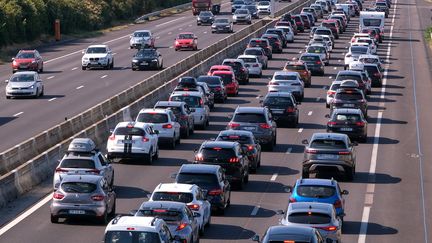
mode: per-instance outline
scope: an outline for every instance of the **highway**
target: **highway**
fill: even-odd
[[[368,142],[357,147],[357,173],[353,182],[341,182],[341,187],[351,192],[346,197],[346,215],[343,230],[342,242],[431,242],[432,168],[431,134],[432,115],[430,111],[432,80],[429,64],[430,54],[424,45],[423,34],[424,22],[420,21],[428,14],[421,10],[431,5],[418,0],[393,1],[390,16],[386,21],[386,38],[377,52],[388,65],[384,88],[374,88],[369,100],[369,113]],[[326,118],[325,97],[326,89],[339,70],[343,70],[343,58],[348,46],[348,42],[358,26],[358,18],[353,18],[347,30],[337,42],[324,77],[312,76],[312,87],[306,89],[305,98],[300,107],[300,125],[296,128],[278,128],[277,146],[273,152],[262,152],[262,167],[253,175],[244,190],[232,192],[231,206],[224,216],[213,216],[211,225],[200,240],[204,242],[250,242],[250,238],[256,233],[262,235],[269,226],[278,224],[277,210],[286,208],[289,194],[284,191],[284,186],[293,184],[300,176],[303,147],[301,140],[310,138],[314,132],[325,131]],[[116,175],[117,213],[127,213],[141,204],[159,183],[172,181],[170,174],[176,172],[181,164],[192,160],[194,149],[198,148],[202,141],[216,136],[228,124],[228,116],[238,106],[260,106],[258,96],[267,93],[266,85],[274,71],[280,70],[287,60],[297,57],[309,40],[308,33],[300,33],[282,54],[275,54],[262,78],[254,78],[249,85],[241,86],[239,97],[230,97],[226,104],[217,104],[211,114],[210,127],[206,130],[199,130],[174,150],[162,150],[159,160],[150,165],[134,164],[115,164]],[[44,106],[40,112],[31,112],[36,117],[47,117],[46,121],[34,120],[35,125],[32,129],[61,121],[64,117],[63,113],[72,114],[89,105],[98,101],[102,96],[95,97],[94,92],[102,92],[107,97],[130,85],[132,76],[137,82],[148,73],[133,73],[127,70],[85,72],[85,80],[71,81],[76,74],[65,68],[79,67],[79,55],[75,55],[73,63],[62,60],[52,66],[64,65],[63,72],[57,77],[70,82],[59,85],[53,84],[52,91],[47,88],[47,95],[67,94]],[[0,242],[16,243],[27,242],[101,242],[105,226],[83,221],[69,221],[63,224],[51,224],[49,218],[49,198],[45,198],[31,213],[8,230],[0,229]],[[128,66],[131,51],[126,49],[126,40],[114,46],[117,66]],[[15,134],[17,130],[12,130],[20,120],[31,119],[24,115],[1,126],[1,133]],[[166,49],[160,48],[167,62],[174,62],[189,54],[185,52],[172,54],[172,61],[168,58]],[[161,37],[159,45],[171,45],[172,37]],[[80,85],[89,85],[93,92],[83,89],[79,92],[74,88]],[[77,94],[81,99],[78,104],[67,99],[74,99]],[[106,79],[98,80],[106,72],[111,73]],[[52,111],[48,109],[50,104],[55,104],[56,109]],[[8,107],[9,113],[17,112],[14,107]],[[25,100],[13,101],[20,104],[29,103]],[[198,28],[193,23],[190,31]],[[5,116],[5,110],[1,109],[0,115]],[[172,18],[191,15],[186,13]],[[31,109],[29,104],[20,108]],[[207,37],[209,42],[215,35]],[[52,83],[61,82],[53,78]],[[155,21],[151,26],[162,23]],[[1,106],[7,101],[2,98]],[[170,31],[178,26],[163,31]],[[81,48],[76,45],[73,50]]]

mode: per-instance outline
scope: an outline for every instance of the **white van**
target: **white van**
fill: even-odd
[[[380,28],[382,33],[384,33],[385,16],[385,12],[366,11],[362,11],[360,12],[359,25],[359,32],[360,32],[365,28],[378,27]]]

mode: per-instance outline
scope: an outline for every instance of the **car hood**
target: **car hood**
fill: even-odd
[[[34,81],[30,81],[32,82],[9,82],[7,86],[7,87],[12,88],[26,88],[31,86],[35,84],[36,82]]]
[[[258,4],[257,9],[260,10],[264,9],[265,10],[270,9],[270,6],[259,6]]]
[[[131,38],[133,42],[137,42],[146,41],[150,40],[150,37],[133,37]]]
[[[107,57],[108,54],[106,53],[87,53],[86,55],[85,53],[83,57],[88,58],[102,58]]]

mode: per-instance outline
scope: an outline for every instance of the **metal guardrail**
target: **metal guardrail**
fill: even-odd
[[[134,23],[139,24],[148,21],[152,20],[152,18],[161,17],[163,17],[169,15],[178,13],[178,12],[186,10],[191,8],[192,6],[192,4],[191,3],[187,3],[185,4],[179,5],[169,8],[154,12],[144,15],[136,19],[135,19]]]

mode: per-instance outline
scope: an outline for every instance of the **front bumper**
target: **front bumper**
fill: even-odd
[[[16,89],[10,89],[6,90],[6,96],[11,97],[20,97],[33,96],[37,95],[37,91],[36,89],[18,88]]]
[[[150,61],[133,62],[132,63],[132,69],[153,69],[158,67],[158,65],[157,61],[150,60]]]

